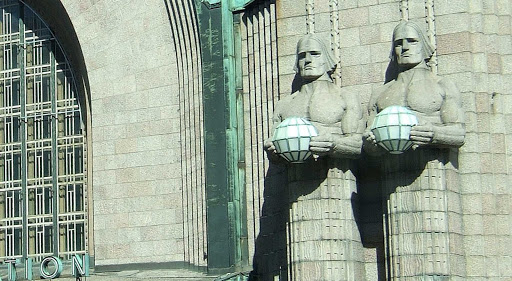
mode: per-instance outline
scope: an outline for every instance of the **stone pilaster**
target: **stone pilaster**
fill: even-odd
[[[385,161],[385,174],[383,184],[384,210],[384,224],[386,235],[387,275],[390,280],[451,280],[451,262],[456,259],[456,254],[450,250],[450,245],[454,243],[457,238],[458,231],[456,225],[450,226],[450,221],[457,221],[458,213],[453,208],[449,208],[449,204],[460,207],[460,197],[450,185],[455,185],[459,183],[448,180],[449,175],[453,174],[449,166],[447,152],[434,149],[407,152],[403,155],[389,156]]]
[[[360,280],[364,274],[364,265],[363,248],[356,220],[358,207],[355,199],[357,196],[356,179],[350,167],[350,160],[341,160],[327,159],[306,164],[292,165],[289,170],[289,178],[290,212],[288,232],[289,246],[289,280]]]

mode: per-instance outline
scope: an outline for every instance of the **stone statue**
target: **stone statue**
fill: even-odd
[[[460,202],[457,179],[457,151],[449,148],[458,148],[464,144],[464,112],[462,108],[460,94],[453,82],[432,73],[427,65],[434,52],[434,48],[429,42],[425,33],[416,23],[408,21],[399,23],[393,31],[390,67],[396,68],[398,74],[394,77],[372,96],[368,110],[370,127],[376,114],[388,106],[395,105],[407,107],[417,116],[418,125],[412,127],[409,138],[413,143],[413,148],[400,155],[384,154],[384,150],[377,145],[374,134],[368,130],[364,133],[364,149],[370,154],[381,155],[383,169],[381,183],[385,209],[385,221],[387,253],[387,277],[391,280],[398,278],[413,278],[409,280],[446,280],[454,273],[457,255],[450,255],[450,248],[460,237],[456,222],[461,219],[457,206]]]
[[[287,185],[282,187],[288,189],[289,220],[287,230],[289,259],[288,270],[289,280],[359,280],[364,274],[364,255],[359,231],[354,213],[357,208],[354,198],[357,194],[356,182],[352,158],[357,158],[361,152],[364,124],[360,102],[357,96],[339,87],[333,82],[331,75],[336,67],[335,61],[330,51],[319,37],[310,33],[298,41],[295,69],[297,73],[298,89],[276,103],[273,120],[275,126],[288,117],[305,117],[318,129],[318,136],[312,138],[309,147],[314,157],[305,163],[288,165]],[[265,148],[271,161],[278,162],[279,158],[271,141],[265,141]]]
[[[460,94],[453,82],[433,74],[427,66],[427,62],[434,53],[434,49],[428,41],[426,36],[419,26],[413,22],[401,22],[393,31],[393,47],[391,53],[391,59],[398,71],[398,75],[395,79],[384,85],[377,95],[373,96],[370,103],[369,122],[373,119],[376,113],[391,105],[398,105],[410,108],[418,116],[419,124],[413,127],[410,134],[410,140],[416,145],[412,148],[423,146],[448,147],[460,147],[464,142],[464,113],[461,106]],[[376,146],[375,138],[370,130],[364,134],[368,142]]]
[[[296,63],[294,68],[300,78],[300,88],[295,92],[279,101],[276,105],[273,119],[274,125],[278,125],[281,121],[289,117],[306,117],[318,129],[319,135],[311,139],[310,149],[316,157],[327,156],[339,158],[355,158],[360,154],[362,142],[360,138],[362,129],[362,113],[358,97],[347,92],[334,84],[331,75],[337,66],[330,51],[317,36],[311,34],[300,39],[297,45],[297,52]],[[270,159],[276,159],[275,148],[270,140],[265,141],[265,147]]]

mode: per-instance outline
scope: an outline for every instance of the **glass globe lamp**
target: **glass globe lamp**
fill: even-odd
[[[371,127],[371,130],[375,137],[377,144],[385,149],[392,154],[400,154],[412,147],[413,143],[409,139],[411,128],[418,124],[417,118],[412,111],[405,107],[401,106],[389,106],[377,114]]]
[[[302,163],[309,158],[312,154],[309,148],[310,138],[318,135],[318,131],[307,119],[299,117],[290,117],[281,122],[275,129],[272,140],[278,154],[291,163]]]

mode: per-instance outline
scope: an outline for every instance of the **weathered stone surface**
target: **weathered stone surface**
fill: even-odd
[[[198,260],[203,254],[197,245],[203,236],[188,235],[189,231],[203,234],[200,221],[195,221],[192,208],[188,214],[180,213],[182,205],[191,206],[204,199],[200,191],[186,202],[182,200],[181,180],[187,182],[185,190],[200,180],[198,163],[182,166],[179,159],[189,159],[194,149],[201,151],[191,140],[201,139],[201,134],[192,127],[200,125],[201,117],[186,119],[194,110],[182,107],[189,99],[181,94],[191,87],[197,90],[201,83],[200,77],[191,75],[181,69],[182,79],[175,75],[182,66],[193,65],[183,57],[197,58],[199,54],[182,52],[181,47],[192,45],[190,38],[175,38],[178,33],[185,34],[177,24],[175,34],[171,29],[164,1],[83,1],[63,0],[80,42],[89,77],[91,106],[89,139],[92,153],[90,172],[94,219],[93,231],[98,241],[92,242],[98,264],[142,263],[160,259],[169,261]],[[464,254],[458,252],[450,261],[450,269],[457,270],[452,280],[475,280],[512,278],[510,254],[501,246],[510,244],[510,228],[512,224],[509,176],[512,165],[512,145],[510,141],[512,114],[512,67],[511,4],[509,0],[455,0],[451,1],[434,1],[435,33],[439,75],[456,82],[461,93],[466,125],[466,143],[459,151],[457,162],[460,178],[461,202],[454,202],[457,192],[450,190],[448,196],[449,220],[461,237],[449,236],[450,249],[457,249],[462,239]],[[256,10],[242,25],[245,48],[242,64],[244,75],[244,102],[246,118],[246,149],[248,174],[247,178],[248,206],[253,243],[259,231],[259,216],[264,216],[262,223],[270,227],[262,233],[279,237],[273,243],[286,239],[286,233],[276,219],[288,216],[278,208],[263,209],[263,185],[268,163],[263,160],[262,143],[269,133],[268,116],[272,115],[273,101],[289,95],[294,73],[291,66],[295,60],[296,40],[307,32],[306,15],[306,1],[278,1],[267,9]],[[392,29],[401,17],[400,6],[409,1],[408,15],[424,23],[425,1],[369,0],[311,1],[317,29],[326,41],[330,39],[339,63],[340,83],[366,106],[371,95],[385,80]],[[147,239],[154,241],[159,235],[148,234],[147,229],[156,234],[171,230],[159,240],[165,247],[155,256],[132,254]],[[383,274],[377,254],[367,258],[368,280],[376,280],[375,274]],[[165,210],[175,210],[165,224],[156,223]],[[161,195],[151,210],[132,201],[149,202]],[[165,253],[171,242],[184,246],[182,254],[177,246]],[[267,263],[273,263],[283,257],[276,253]],[[188,146],[187,152],[175,148],[178,143]],[[119,276],[99,276],[91,277],[119,280]],[[405,219],[409,228],[416,228],[414,221]],[[336,2],[338,10],[331,13],[330,6]],[[193,26],[183,17],[184,28]],[[264,196],[280,196],[284,193],[275,192]],[[365,53],[360,62],[354,54]],[[115,240],[107,229],[119,234]],[[185,11],[182,6],[176,5],[182,15]],[[189,170],[185,176],[181,172],[186,166]],[[457,217],[459,210],[463,213],[462,219]],[[199,109],[197,103],[189,108]],[[200,225],[196,231],[191,224]],[[161,201],[168,198],[168,205]],[[337,24],[339,30],[331,30]]]

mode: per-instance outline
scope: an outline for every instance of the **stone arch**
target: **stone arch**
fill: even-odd
[[[80,104],[81,114],[85,126],[86,146],[86,171],[92,171],[93,164],[92,149],[92,139],[90,135],[92,131],[91,124],[91,100],[89,80],[87,73],[87,69],[81,47],[78,37],[68,13],[60,0],[48,1],[26,0],[19,0],[23,3],[31,8],[35,13],[48,27],[57,40],[72,70],[76,85],[76,89],[78,93],[78,100]],[[87,251],[90,255],[94,256],[93,213],[92,195],[93,193],[93,184],[92,176],[88,174],[86,182],[87,186],[88,210],[88,227],[87,234],[89,243]]]

